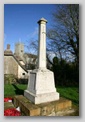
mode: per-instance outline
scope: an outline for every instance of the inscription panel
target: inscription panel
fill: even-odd
[[[36,73],[30,73],[30,81],[31,89],[35,90],[36,78]]]

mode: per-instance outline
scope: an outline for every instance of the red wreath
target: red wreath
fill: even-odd
[[[4,110],[4,116],[20,116],[21,115],[19,111],[14,108],[12,108]]]
[[[12,98],[4,98],[4,102],[9,102],[7,101],[12,100]]]
[[[20,111],[16,110],[16,108],[11,108],[4,110],[4,116],[20,116],[21,115]],[[7,98],[9,97],[5,98],[4,97],[4,102],[10,102],[8,101],[13,99],[11,98]]]

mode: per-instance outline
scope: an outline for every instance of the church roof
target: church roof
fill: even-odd
[[[15,56],[11,50],[9,49],[11,48],[8,48],[10,46],[7,45],[7,49],[4,51],[4,56],[11,56],[15,59],[18,64],[19,66],[20,64],[20,68],[21,67],[27,72],[28,72],[25,67],[26,66],[24,66],[19,62],[23,59],[20,59],[20,57]]]
[[[28,53],[24,53],[24,56],[26,56],[30,58],[37,58],[37,55]]]

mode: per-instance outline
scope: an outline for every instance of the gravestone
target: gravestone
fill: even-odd
[[[56,90],[54,82],[54,76],[53,72],[47,69],[46,66],[46,26],[47,20],[43,18],[42,18],[38,21],[39,27],[39,41],[38,45],[39,43],[38,48],[38,62],[37,69],[34,70],[30,72],[29,78],[28,85],[27,89],[24,92],[24,96],[29,99],[29,100],[35,104],[46,103],[44,102],[49,102],[57,100],[59,100],[59,94]]]

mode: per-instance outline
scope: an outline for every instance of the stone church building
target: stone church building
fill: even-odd
[[[28,80],[28,70],[26,66],[27,64],[29,65],[31,61],[31,64],[35,65],[36,63],[36,59],[37,59],[35,55],[34,56],[31,54],[24,53],[24,45],[19,43],[18,42],[15,46],[15,53],[13,54],[14,53],[10,50],[10,46],[8,43],[7,48],[4,52],[4,77],[7,81],[7,77],[9,79],[15,80],[13,79],[16,79],[20,82],[24,81],[22,82],[27,82]],[[12,77],[14,78],[9,78]]]

